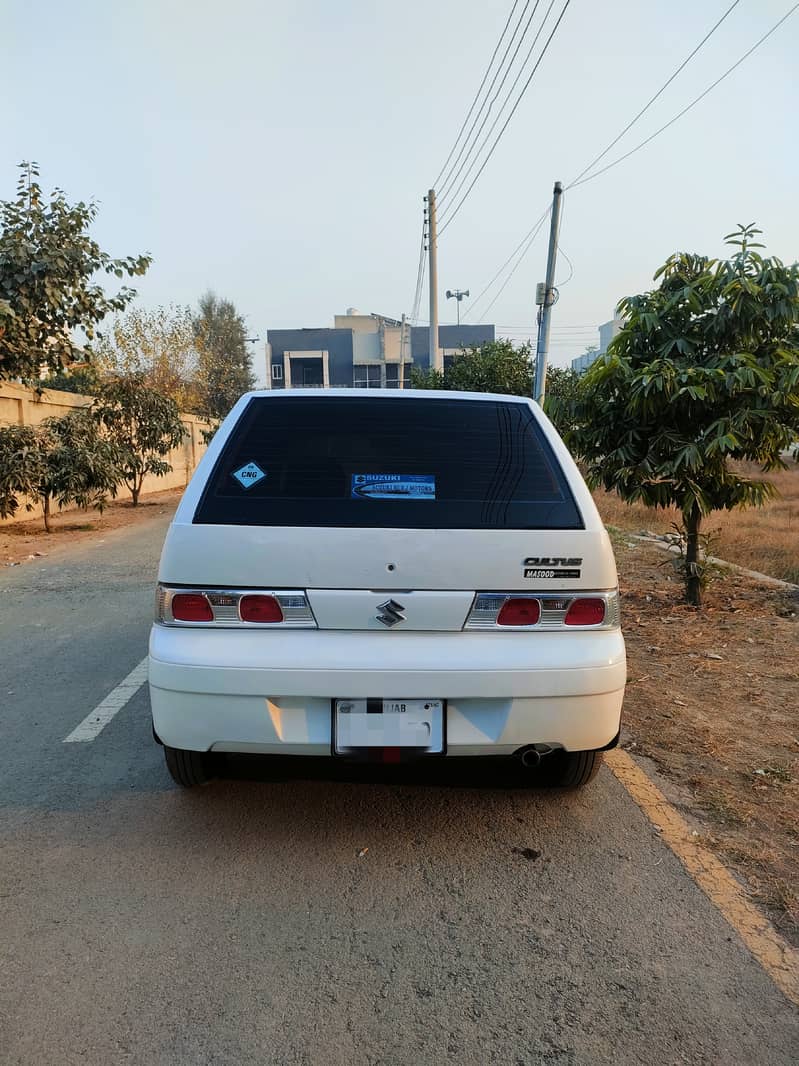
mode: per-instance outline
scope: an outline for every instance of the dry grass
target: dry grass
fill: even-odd
[[[729,512],[715,512],[704,522],[704,532],[712,534],[711,552],[725,560],[799,585],[799,464],[790,461],[789,469],[764,475],[756,464],[741,464],[738,468],[749,476],[772,481],[782,495],[761,509]],[[599,490],[593,494],[605,524],[636,532],[645,529],[660,533],[672,532],[672,523],[681,520],[676,509],[656,510],[639,505],[627,505],[617,495]]]

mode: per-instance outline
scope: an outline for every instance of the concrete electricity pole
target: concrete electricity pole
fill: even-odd
[[[534,388],[534,397],[539,405],[543,405],[545,394],[547,362],[550,332],[551,309],[556,299],[554,284],[563,189],[561,182],[557,181],[554,186],[546,280],[543,286],[538,286],[537,302],[540,306]]]
[[[406,331],[406,316],[404,312],[401,317],[400,338],[400,356],[399,379],[399,388],[404,390],[405,384],[405,353]]]
[[[443,372],[443,360],[439,344],[438,313],[437,264],[437,229],[436,200],[435,189],[430,189],[428,193],[428,240],[429,262],[429,301],[430,305],[429,320],[430,339],[429,344],[429,353],[430,367]]]

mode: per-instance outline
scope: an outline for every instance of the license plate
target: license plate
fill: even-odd
[[[444,744],[444,708],[442,700],[430,699],[338,699],[334,704],[335,727],[335,753],[344,754],[360,749],[379,748],[397,748],[416,749],[421,753],[442,753]]]

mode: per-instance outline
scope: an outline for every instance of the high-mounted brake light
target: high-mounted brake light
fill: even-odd
[[[171,606],[172,615],[176,621],[191,622],[212,622],[214,617],[211,606],[205,595],[194,593],[178,593],[172,597]]]
[[[571,603],[564,620],[564,624],[568,626],[590,626],[602,624],[605,618],[606,608],[604,600],[599,598],[578,598]]]
[[[241,619],[246,622],[255,623],[281,623],[285,619],[279,601],[273,596],[255,594],[243,595],[239,602],[239,611]]]
[[[540,603],[537,599],[528,597],[516,597],[506,600],[497,617],[496,622],[497,626],[532,626],[539,622],[541,611]]]

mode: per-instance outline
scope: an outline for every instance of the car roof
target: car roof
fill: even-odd
[[[254,390],[243,395],[242,399],[249,398],[350,398],[376,400],[410,398],[436,400],[502,401],[529,404],[533,398],[515,395],[480,392],[455,391],[432,389],[403,389],[317,388],[298,387],[298,388]]]

